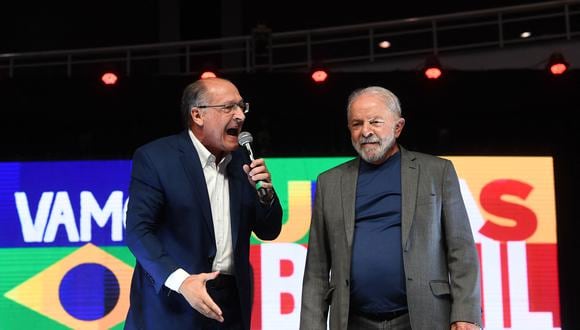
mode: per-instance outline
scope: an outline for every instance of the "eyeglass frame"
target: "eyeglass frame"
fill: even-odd
[[[249,106],[250,108],[249,102],[244,102],[243,100],[241,101],[236,103],[217,105],[194,105],[193,107],[201,109],[208,108],[218,108],[224,113],[228,114],[233,112],[236,106],[240,108],[245,115],[249,112]]]

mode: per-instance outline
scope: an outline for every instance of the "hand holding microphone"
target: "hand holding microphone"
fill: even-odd
[[[256,186],[257,192],[261,202],[263,203],[267,203],[271,202],[273,195],[271,177],[263,159],[255,159],[250,143],[253,142],[253,137],[249,132],[243,131],[238,136],[238,143],[245,148],[248,153],[251,162],[250,165],[243,165],[244,170],[248,176],[250,183]]]

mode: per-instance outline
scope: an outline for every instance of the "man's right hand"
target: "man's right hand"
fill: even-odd
[[[206,289],[206,282],[214,279],[219,275],[219,271],[209,273],[202,273],[188,276],[180,286],[179,291],[193,308],[206,317],[214,319],[220,322],[224,321],[222,312],[218,305],[211,299]]]

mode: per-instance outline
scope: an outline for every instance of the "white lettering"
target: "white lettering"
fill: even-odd
[[[262,300],[262,324],[264,330],[277,329],[298,329],[299,325],[302,283],[306,254],[306,248],[300,244],[290,243],[262,243],[261,248]]]
[[[34,221],[31,214],[26,193],[22,192],[15,192],[14,194],[16,206],[21,226],[24,242],[42,242],[42,238],[46,227],[51,204],[54,196],[54,192],[44,192],[41,196]]]
[[[91,219],[94,218],[97,225],[101,228],[105,226],[111,217],[111,241],[122,241],[123,237],[123,191],[113,191],[105,203],[104,207],[101,209],[98,203],[90,191],[82,191],[80,195],[81,216],[80,217],[81,241],[90,242],[92,237],[92,226]]]
[[[529,307],[528,284],[526,242],[507,242],[507,268],[502,267],[501,249],[500,242],[478,233],[485,221],[476,201],[465,180],[460,180],[461,191],[468,214],[475,242],[480,244],[482,282],[485,288],[482,292],[483,298],[483,309],[485,313],[485,329],[501,330],[532,329],[552,329],[553,318],[549,312],[530,312]],[[509,279],[509,300],[504,298],[502,273],[505,273]],[[504,327],[505,319],[509,316],[511,323],[509,328]],[[508,304],[510,315],[504,315],[504,304]]]
[[[48,243],[50,242],[54,242],[58,229],[62,225],[64,225],[66,230],[69,242],[79,242],[79,236],[78,229],[76,224],[72,207],[68,193],[65,191],[61,191],[56,194],[45,234],[44,235],[43,241]]]

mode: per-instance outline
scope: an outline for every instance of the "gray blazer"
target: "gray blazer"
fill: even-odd
[[[402,217],[401,234],[408,306],[412,329],[449,329],[452,322],[463,321],[481,324],[479,262],[466,210],[462,198],[456,172],[451,162],[441,158],[416,152],[408,151],[401,147]],[[359,162],[357,158],[320,174],[317,183],[303,283],[300,329],[307,330],[326,329],[328,312],[330,308],[330,330],[347,329],[349,309],[352,241],[354,229],[355,199]]]

